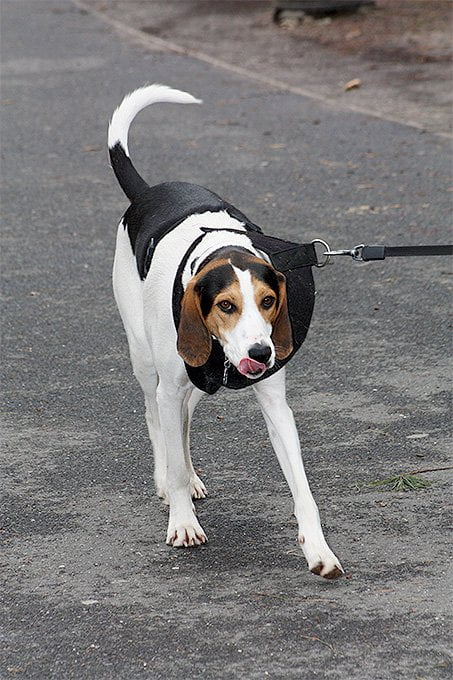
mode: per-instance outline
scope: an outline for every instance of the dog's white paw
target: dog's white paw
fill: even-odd
[[[207,494],[206,488],[202,480],[195,474],[193,478],[191,478],[190,483],[191,497],[194,499],[199,499],[206,498]]]
[[[313,574],[318,575],[330,580],[339,578],[344,575],[344,571],[339,560],[336,556],[330,549],[325,541],[315,541],[309,542],[303,535],[299,535],[298,541],[301,546],[308,564],[308,568]]]
[[[195,547],[203,544],[207,542],[207,538],[205,533],[200,525],[196,520],[175,526],[169,523],[167,535],[166,543],[175,547]]]

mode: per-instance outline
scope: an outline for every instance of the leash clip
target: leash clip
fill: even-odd
[[[312,243],[314,247],[318,244],[322,245],[325,250],[322,254],[325,259],[315,264],[320,269],[328,264],[332,264],[331,258],[335,256],[350,256],[354,261],[359,262],[365,261],[362,256],[362,252],[365,244],[359,244],[354,247],[355,248],[349,249],[331,250],[327,242],[321,239],[314,239]]]
[[[330,249],[323,254],[326,256],[342,256],[347,255],[351,256],[354,261],[363,262],[362,252],[365,244],[360,244],[355,246],[355,247],[351,249],[347,249],[332,251]]]

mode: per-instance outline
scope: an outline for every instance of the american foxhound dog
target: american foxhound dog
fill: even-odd
[[[211,393],[221,386],[237,388],[251,385],[262,410],[272,444],[294,499],[294,513],[298,522],[298,540],[311,572],[332,580],[344,573],[341,564],[324,539],[318,511],[306,478],[294,418],[285,397],[285,363],[295,350],[285,276],[273,266],[266,252],[254,246],[253,235],[262,231],[238,210],[207,189],[190,183],[172,182],[150,186],[140,176],[131,162],[128,149],[128,130],[137,113],[152,103],[201,103],[190,94],[160,85],[150,85],[129,93],[113,114],[108,131],[109,152],[114,173],[131,203],[118,227],[113,273],[114,294],[127,336],[133,370],[144,392],[147,424],[154,453],[154,477],[158,496],[169,504],[167,543],[179,547],[199,546],[208,540],[197,518],[192,500],[206,497],[205,485],[194,470],[189,449],[189,430],[194,409],[204,392]]]

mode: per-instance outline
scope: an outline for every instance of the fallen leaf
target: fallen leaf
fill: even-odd
[[[362,30],[360,29],[354,29],[345,34],[345,39],[348,40],[352,40],[354,39],[362,36]]]
[[[343,86],[343,91],[347,91],[361,87],[362,83],[362,81],[358,78],[356,78],[349,81]]]

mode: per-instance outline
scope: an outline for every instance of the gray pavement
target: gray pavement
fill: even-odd
[[[179,178],[204,184],[226,197],[270,232],[302,242],[320,236],[337,248],[362,242],[441,243],[451,240],[450,150],[448,140],[401,124],[343,110],[251,80],[190,57],[145,47],[116,34],[109,26],[65,0],[3,0],[2,143],[3,215],[2,246],[3,309],[2,380],[3,404],[1,542],[0,678],[246,678],[431,679],[450,678],[450,472],[439,470],[422,475],[433,485],[415,493],[376,492],[363,484],[398,472],[448,466],[450,414],[449,381],[451,264],[445,259],[389,261],[361,266],[342,261],[316,274],[318,293],[313,324],[305,344],[288,371],[288,395],[299,425],[306,467],[330,543],[348,572],[343,580],[328,583],[308,573],[296,543],[289,494],[270,447],[258,409],[245,393],[226,392],[201,402],[193,434],[194,457],[211,495],[197,507],[210,542],[202,549],[183,551],[165,547],[166,510],[153,494],[152,469],[140,391],[131,374],[124,335],[112,297],[110,279],[116,224],[126,204],[108,166],[105,145],[107,120],[124,93],[146,82],[161,82],[190,91],[204,100],[203,108],[158,106],[137,118],[130,137],[134,160],[150,182]]]

